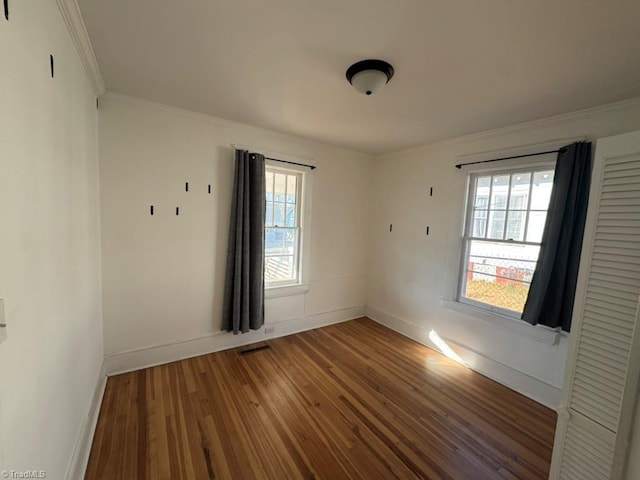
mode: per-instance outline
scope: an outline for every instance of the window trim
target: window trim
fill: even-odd
[[[299,283],[265,287],[265,298],[271,298],[306,294],[310,290],[311,267],[311,251],[312,231],[311,227],[312,215],[313,186],[314,170],[301,166],[284,164],[270,160],[265,160],[265,164],[283,170],[288,170],[302,174],[300,210],[300,223],[301,233],[299,240],[299,270],[298,279]],[[313,159],[294,156],[277,152],[254,149],[264,155],[277,158],[283,160],[306,164],[314,163]]]
[[[465,296],[462,291],[466,285],[466,277],[470,246],[473,239],[492,242],[517,245],[531,245],[540,246],[541,243],[526,241],[526,221],[525,225],[524,240],[507,240],[487,238],[480,238],[467,235],[471,230],[473,203],[475,196],[475,189],[473,185],[476,179],[482,176],[506,174],[512,175],[520,173],[531,173],[530,190],[533,183],[533,173],[555,168],[556,161],[542,159],[532,164],[504,166],[500,168],[485,168],[473,171],[467,173],[465,206],[463,216],[462,234],[460,238],[461,246],[459,254],[460,262],[458,269],[458,279],[455,294],[455,301],[481,311],[520,321],[521,312],[479,301]],[[505,213],[505,223],[503,235],[507,228],[507,215],[511,193],[511,188],[508,189]],[[486,231],[489,227],[489,223],[491,200],[491,192],[489,194]],[[527,202],[527,213],[531,206],[531,190]]]
[[[296,202],[295,206],[296,216],[296,226],[292,228],[297,229],[297,237],[296,254],[294,259],[297,275],[295,281],[281,280],[267,283],[265,279],[265,290],[275,289],[289,287],[296,287],[302,285],[302,239],[304,235],[304,215],[302,210],[302,206],[304,199],[304,185],[306,172],[301,169],[286,167],[282,167],[280,163],[268,160],[265,160],[265,167],[274,173],[282,173],[290,175],[296,175],[297,179],[296,192]],[[291,230],[291,227],[279,226],[267,227],[265,224],[265,233],[267,228],[276,229]],[[265,249],[265,259],[267,258],[266,247]]]
[[[306,294],[309,290],[309,284],[291,284],[284,286],[273,286],[265,289],[265,299],[284,297]]]
[[[473,206],[475,195],[474,183],[477,178],[483,176],[506,174],[512,175],[520,173],[532,173],[530,188],[533,181],[533,175],[537,172],[555,168],[555,161],[541,160],[533,164],[504,166],[500,168],[485,168],[467,173],[465,207],[463,214],[462,234],[460,238],[461,246],[459,250],[459,265],[457,275],[458,280],[456,285],[455,298],[458,303],[468,305],[476,309],[520,321],[521,313],[507,308],[493,305],[475,300],[465,296],[463,290],[465,286],[470,244],[472,240],[489,241],[506,244],[540,246],[541,242],[526,242],[527,224],[525,220],[525,231],[523,235],[524,240],[509,240],[474,237],[470,235],[471,231]],[[507,228],[507,222],[511,189],[510,187],[507,195],[503,236]],[[488,200],[486,231],[489,227],[491,197],[491,192]],[[530,210],[532,196],[530,191],[527,201],[527,214]]]

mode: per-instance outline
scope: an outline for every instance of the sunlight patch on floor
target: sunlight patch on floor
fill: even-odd
[[[457,353],[452,350],[449,346],[438,334],[435,330],[431,330],[429,334],[429,338],[442,354],[458,363],[462,365],[467,366],[466,364]]]

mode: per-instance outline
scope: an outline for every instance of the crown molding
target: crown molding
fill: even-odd
[[[56,0],[60,12],[63,18],[86,72],[91,85],[97,97],[100,97],[105,91],[105,86],[94,52],[78,5],[76,0]]]
[[[425,149],[436,148],[475,142],[503,136],[510,134],[551,126],[587,119],[594,116],[611,112],[621,111],[628,108],[636,108],[640,106],[640,97],[634,97],[629,99],[551,116],[514,124],[497,128],[445,139],[392,151],[374,155],[376,159],[399,154],[405,154],[421,151]]]
[[[443,140],[442,144],[451,144],[464,143],[526,130],[530,130],[534,128],[566,123],[613,111],[618,111],[623,109],[640,105],[640,97],[634,97],[629,99],[582,109],[574,111],[541,118],[498,128]]]

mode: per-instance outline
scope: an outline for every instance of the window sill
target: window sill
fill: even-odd
[[[491,312],[477,307],[452,300],[446,299],[442,299],[442,306],[449,309],[492,323],[504,329],[516,334],[521,335],[552,346],[557,344],[562,332],[543,326],[535,326],[521,320],[497,313]]]
[[[301,284],[299,285],[292,285],[276,287],[271,287],[265,288],[265,299],[283,297],[289,296],[302,295],[307,293],[309,289],[309,284]]]

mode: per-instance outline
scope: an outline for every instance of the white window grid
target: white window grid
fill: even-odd
[[[516,245],[540,247],[541,241],[527,241],[530,216],[531,212],[548,212],[548,208],[544,210],[531,208],[534,179],[536,173],[549,171],[553,173],[554,165],[550,163],[545,163],[535,167],[488,171],[473,173],[469,176],[469,183],[463,235],[463,241],[457,301],[507,316],[520,319],[521,313],[510,309],[478,301],[465,296],[470,255],[472,241],[486,242],[510,245]],[[530,174],[526,210],[511,208],[511,199],[513,180],[514,176]],[[506,201],[504,208],[492,208],[491,201],[493,193],[494,178],[509,175]],[[509,213],[514,211],[525,212],[523,240],[517,240],[507,235],[509,223]],[[500,239],[489,236],[489,228],[491,213],[496,211],[504,211],[504,223]],[[481,205],[474,205],[476,198],[477,181],[478,177],[490,177],[489,196],[479,198]],[[484,234],[480,236],[473,236],[476,220],[484,220]],[[530,270],[535,271],[537,260],[533,261],[521,259],[517,262],[534,264]],[[498,277],[486,272],[478,272],[483,275]],[[476,211],[484,213],[479,218],[475,216]],[[530,280],[517,280],[523,283],[530,284]]]
[[[288,169],[266,165],[266,172],[273,174],[271,178],[271,185],[267,185],[267,193],[271,192],[272,196],[271,201],[266,201],[265,222],[265,237],[269,231],[276,232],[282,232],[283,235],[292,230],[295,230],[295,242],[293,254],[285,254],[281,252],[268,253],[265,247],[265,286],[266,288],[296,285],[300,283],[301,263],[301,254],[300,250],[302,231],[301,225],[303,180],[303,173]],[[282,279],[280,280],[269,278],[268,265],[270,258],[284,257],[282,256],[292,257],[292,262],[293,278]],[[285,175],[286,180],[285,187],[285,200],[276,202],[274,196],[276,174]],[[276,204],[282,203],[284,208],[283,217],[285,225],[280,225],[275,222],[276,216],[275,214]],[[287,225],[287,213],[289,205],[293,205],[293,209],[295,221],[293,225]],[[288,202],[290,190],[290,178],[295,178],[294,196],[295,202]],[[267,211],[271,207],[271,212]]]

